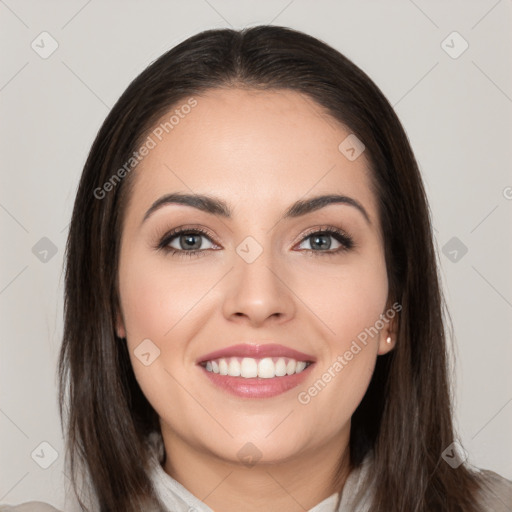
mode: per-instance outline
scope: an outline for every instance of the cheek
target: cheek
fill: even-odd
[[[375,258],[370,260],[360,259],[352,265],[341,266],[335,271],[331,268],[313,273],[304,270],[303,279],[296,282],[304,282],[304,277],[309,276],[307,283],[302,284],[298,293],[304,301],[320,320],[316,323],[326,344],[327,352],[321,366],[317,368],[313,384],[308,388],[299,390],[298,402],[315,415],[320,416],[333,428],[348,421],[364,396],[372,376],[376,362],[379,337],[375,326],[385,308],[388,291],[388,282],[384,259]],[[316,276],[312,282],[311,275]]]
[[[187,394],[182,393],[178,382],[185,382],[188,377],[185,358],[187,340],[194,335],[194,330],[199,323],[194,320],[197,310],[194,306],[210,287],[211,275],[206,282],[202,280],[199,272],[190,269],[180,268],[162,256],[157,258],[135,251],[122,264],[120,270],[120,293],[130,358],[137,382],[148,400],[160,416],[164,416],[168,411],[169,405],[168,397],[172,397],[174,405],[179,409],[187,408],[190,399]],[[150,364],[145,365],[143,359],[139,359],[143,353],[149,353]]]
[[[384,260],[379,258],[364,259],[357,256],[352,261],[346,264],[309,268],[306,264],[297,275],[292,288],[299,298],[303,301],[318,320],[317,324],[325,334],[326,339],[330,340],[332,356],[344,350],[347,345],[362,332],[374,325],[384,311],[388,293],[388,285],[387,274]]]
[[[148,338],[158,340],[170,337],[175,325],[179,325],[185,317],[190,318],[194,317],[194,307],[215,282],[211,273],[206,272],[202,275],[201,266],[179,266],[169,261],[165,257],[151,258],[146,256],[132,258],[127,262],[120,275],[120,288],[121,302],[128,333],[133,340]]]
[[[301,403],[305,403],[309,400],[316,409],[316,415],[322,416],[323,420],[335,430],[337,426],[346,424],[350,419],[365,395],[373,373],[376,361],[375,352],[372,347],[360,345],[360,351],[349,360],[341,353],[335,363],[324,369],[324,373],[320,374],[311,388],[304,390],[306,394],[301,396]]]

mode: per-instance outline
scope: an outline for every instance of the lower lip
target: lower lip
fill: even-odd
[[[244,398],[267,398],[279,395],[288,391],[300,385],[308,376],[315,363],[312,363],[300,373],[281,377],[267,378],[247,378],[222,375],[207,371],[203,366],[199,366],[213,384],[233,395]]]

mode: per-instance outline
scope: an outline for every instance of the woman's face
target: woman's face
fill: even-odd
[[[388,308],[388,283],[376,199],[371,190],[368,162],[350,138],[339,147],[351,133],[321,110],[316,103],[293,91],[212,90],[196,98],[192,109],[177,106],[161,121],[166,122],[177,109],[180,113],[166,129],[155,127],[149,152],[134,171],[135,182],[125,214],[119,266],[120,315],[117,319],[117,335],[126,337],[134,372],[140,387],[160,417],[166,449],[176,443],[209,457],[238,462],[246,457],[275,462],[319,452],[347,442],[351,417],[369,385],[377,355],[390,351],[388,323],[377,334],[371,330]],[[209,196],[217,208],[207,212],[207,202],[196,201],[196,205],[165,201],[149,211],[159,199],[170,194]],[[318,204],[308,202],[323,195],[341,195],[355,201]],[[171,230],[184,229],[182,235],[166,236]],[[243,344],[246,352],[228,348]],[[268,344],[282,345],[267,353]],[[213,352],[228,349],[223,358]]]

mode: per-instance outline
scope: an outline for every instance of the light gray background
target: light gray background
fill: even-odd
[[[0,286],[1,338],[0,393],[0,502],[11,503],[39,499],[64,506],[63,444],[57,408],[55,368],[62,332],[62,259],[76,187],[89,148],[100,125],[113,104],[132,79],[163,52],[194,33],[207,28],[271,23],[296,28],[321,38],[345,54],[369,74],[393,104],[409,136],[424,177],[431,204],[444,288],[454,323],[456,348],[456,422],[471,463],[512,478],[512,323],[512,187],[511,163],[512,101],[512,0],[452,1],[401,0],[391,1],[229,1],[225,0],[161,1],[38,1],[0,0],[1,181],[0,188],[1,258]],[[59,454],[55,462],[45,471],[30,456],[44,440]],[[45,60],[31,48],[32,41],[50,48],[38,35],[47,30],[60,46]],[[44,236],[58,248],[55,255],[42,262],[31,249]],[[454,236],[469,249],[455,262],[441,251]],[[470,47],[455,60],[444,51],[459,52],[462,42],[446,36],[457,30]]]

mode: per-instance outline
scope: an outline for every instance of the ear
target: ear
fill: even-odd
[[[397,339],[398,315],[401,308],[397,310],[394,306],[398,303],[395,302],[394,305],[388,305],[382,316],[384,319],[384,327],[380,330],[379,335],[378,355],[383,355],[394,349]]]
[[[116,324],[115,328],[117,336],[122,339],[126,338],[126,331],[124,323],[124,321],[120,312],[121,311],[117,311],[116,316]]]
[[[379,342],[378,355],[383,355],[393,350],[396,344],[396,336],[391,332],[385,332],[388,330],[384,329],[379,333]]]

